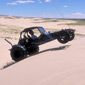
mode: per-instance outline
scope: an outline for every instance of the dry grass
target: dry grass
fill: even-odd
[[[1,19],[0,24],[0,37],[6,38],[4,37],[11,38],[18,38],[21,30],[23,30],[25,28],[33,26],[41,26],[45,27],[47,31],[57,31],[59,29],[63,29],[76,26],[78,25],[83,26],[81,25],[85,25],[85,20],[83,19],[84,20],[80,19],[63,19],[49,18],[27,18],[23,17],[11,16],[0,16],[0,21]]]

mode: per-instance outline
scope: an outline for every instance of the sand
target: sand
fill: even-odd
[[[62,44],[60,43],[56,40],[53,41],[40,46],[40,53],[36,55],[29,57],[5,69],[0,70],[0,85],[85,85],[85,36],[80,35],[76,35],[74,40],[65,44]],[[5,39],[1,37],[0,40],[0,68],[1,68],[8,63],[6,62],[13,62],[13,61],[10,56],[10,53],[8,49],[12,48],[11,47],[8,43],[3,40]],[[84,34],[85,32],[84,26],[76,26],[80,28],[76,28],[77,30],[76,34],[77,33]],[[17,43],[17,40],[13,39],[9,39],[13,44]],[[81,28],[82,27],[84,28]]]

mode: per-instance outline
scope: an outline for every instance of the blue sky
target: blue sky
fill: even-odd
[[[12,15],[19,16],[34,17],[42,17],[57,18],[85,18],[85,0],[0,0],[0,15]]]

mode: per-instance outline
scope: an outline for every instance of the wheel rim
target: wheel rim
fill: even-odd
[[[58,36],[58,40],[60,43],[64,43],[63,44],[68,42],[70,38],[70,35],[69,37],[68,33],[65,32],[61,34]]]

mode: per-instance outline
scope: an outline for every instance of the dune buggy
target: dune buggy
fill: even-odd
[[[38,27],[40,26],[36,27],[32,27],[26,28],[22,31],[20,33],[20,37],[18,43],[19,44],[13,45],[6,39],[5,40],[12,45],[12,49],[11,47],[10,52],[11,58],[15,61],[19,61],[23,59],[28,55],[32,55],[38,53],[39,51],[39,45],[41,45],[53,40],[57,39],[60,43],[64,44],[74,39],[75,35],[75,30],[73,29],[63,29],[59,31],[52,32],[48,32],[42,27]]]

